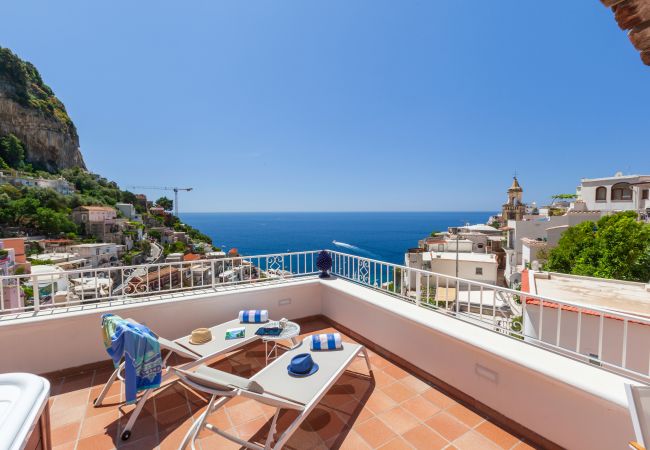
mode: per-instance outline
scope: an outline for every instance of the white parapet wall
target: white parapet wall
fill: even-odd
[[[253,286],[206,293],[183,293],[163,296],[164,299],[60,314],[43,315],[36,317],[0,322],[0,372],[19,372],[44,373],[109,360],[101,339],[101,315],[110,312],[145,324],[158,334],[169,339],[181,337],[200,327],[209,327],[236,318],[241,309],[268,309],[271,318],[276,319],[284,317],[291,319],[317,315],[321,313],[319,280],[314,278],[306,280]]]
[[[634,433],[628,412],[624,384],[631,381],[625,378],[479,327],[416,306],[375,291],[340,280],[323,281],[322,300],[323,314],[487,406],[555,443],[569,449],[626,449],[628,441],[634,440]]]
[[[101,342],[100,314],[111,312],[140,321],[161,335],[172,339],[188,334],[192,329],[217,324],[234,318],[240,309],[269,309],[272,318],[302,318],[321,314],[342,325],[501,414],[557,444],[570,449],[626,449],[628,441],[634,439],[624,388],[626,378],[447,316],[419,307],[378,291],[340,279],[322,280],[312,278],[214,291],[187,293],[139,303],[11,320],[0,320],[0,372],[18,372],[44,373],[109,360]]]

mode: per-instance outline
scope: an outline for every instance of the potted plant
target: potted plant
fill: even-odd
[[[326,250],[322,250],[318,255],[316,263],[317,268],[321,271],[319,278],[330,278],[329,271],[332,266],[332,259],[330,255]]]

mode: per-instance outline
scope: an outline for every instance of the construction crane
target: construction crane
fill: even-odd
[[[180,191],[184,191],[188,192],[193,190],[193,188],[166,187],[154,186],[126,186],[126,188],[136,189],[153,190],[165,190],[174,192],[174,212],[177,218],[179,217],[179,213],[178,192]]]

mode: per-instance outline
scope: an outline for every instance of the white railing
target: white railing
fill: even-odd
[[[6,319],[20,315],[37,313],[47,310],[60,311],[64,308],[85,307],[119,301],[146,301],[163,294],[192,290],[209,289],[264,282],[280,281],[312,275],[318,272],[316,268],[317,251],[231,257],[217,259],[97,268],[88,268],[6,276],[0,276],[0,317]]]
[[[332,274],[337,276],[384,292],[411,303],[491,330],[510,337],[637,379],[650,384],[650,318],[617,312],[603,308],[550,298],[484,283],[468,280],[329,250],[333,261]]]
[[[331,274],[385,293],[423,308],[447,315],[548,350],[650,383],[650,319],[541,296],[492,285],[329,250],[333,263]],[[0,320],[7,320],[47,312],[57,313],[82,308],[155,300],[167,294],[196,290],[215,289],[270,282],[284,282],[319,273],[316,264],[319,251],[231,257],[219,259],[86,269],[6,276],[0,276]]]

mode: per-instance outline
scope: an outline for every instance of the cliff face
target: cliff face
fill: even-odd
[[[25,148],[27,161],[52,172],[66,168],[77,167],[86,168],[79,147],[79,140],[76,128],[66,113],[64,105],[58,100],[50,88],[44,84],[36,68],[31,64],[21,60],[8,49],[0,47],[0,136],[12,133],[21,140]]]

